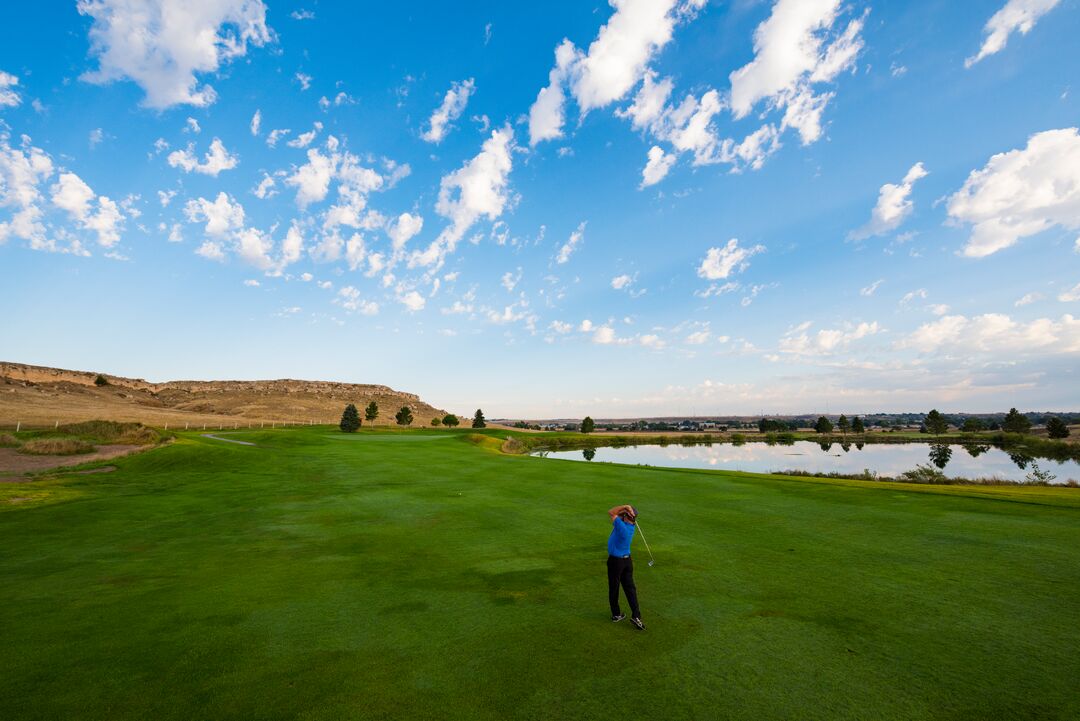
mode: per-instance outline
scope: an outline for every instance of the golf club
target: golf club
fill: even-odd
[[[641,529],[640,522],[635,521],[635,524],[637,527],[638,532],[650,556],[650,560],[648,566],[653,567],[655,560]]]

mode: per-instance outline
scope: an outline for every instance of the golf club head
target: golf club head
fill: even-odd
[[[654,560],[650,560],[648,563],[648,566],[651,567],[653,566],[655,562]]]

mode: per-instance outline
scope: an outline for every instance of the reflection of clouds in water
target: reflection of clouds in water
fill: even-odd
[[[721,444],[690,446],[634,446],[596,449],[594,462],[612,462],[643,465],[767,472],[790,470],[818,473],[841,473],[856,474],[868,469],[881,475],[894,477],[919,465],[944,463],[946,475],[973,478],[999,478],[1022,481],[1027,475],[1007,453],[999,449],[978,447],[974,453],[955,445],[919,443],[891,444],[866,444],[861,450],[854,444],[844,453],[840,444],[832,444],[825,453],[818,442],[798,441],[791,445],[769,445],[760,441],[741,445]],[[1072,478],[1080,480],[1080,464],[1071,461],[1062,463],[1049,460],[1039,460],[1040,467],[1056,475],[1058,484]],[[583,452],[550,452],[550,457],[583,460]]]

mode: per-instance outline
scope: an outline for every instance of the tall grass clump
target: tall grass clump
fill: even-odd
[[[27,441],[18,450],[22,453],[36,455],[73,455],[93,452],[96,448],[87,441],[76,438],[39,438]]]
[[[0,433],[0,447],[17,447],[20,445],[20,441],[12,434],[8,433]]]
[[[160,442],[164,437],[156,430],[138,423],[125,423],[109,421],[87,421],[79,423],[69,424],[58,427],[61,432],[92,442],[103,444],[151,445]]]

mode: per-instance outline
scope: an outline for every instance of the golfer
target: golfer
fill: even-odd
[[[619,591],[620,583],[627,598],[631,613],[631,623],[639,630],[646,630],[641,618],[633,575],[633,566],[631,556],[631,542],[635,529],[636,509],[630,505],[622,505],[611,508],[608,512],[612,522],[612,530],[608,540],[608,554],[607,565],[610,607],[613,623],[624,619],[625,615],[621,613],[619,602]]]

